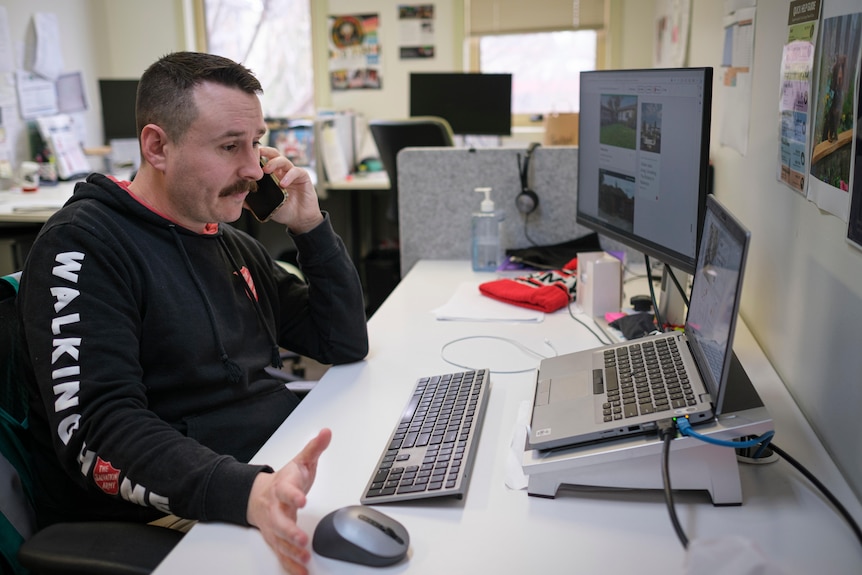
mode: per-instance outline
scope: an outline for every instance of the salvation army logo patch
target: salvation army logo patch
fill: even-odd
[[[94,481],[101,490],[110,495],[117,495],[119,491],[119,477],[120,471],[112,466],[110,462],[107,462],[98,457],[97,458],[93,474]]]

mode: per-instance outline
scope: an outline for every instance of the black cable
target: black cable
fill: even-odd
[[[819,480],[809,471],[791,456],[783,450],[777,446],[774,442],[770,442],[769,447],[772,451],[776,453],[801,473],[814,485],[820,490],[822,494],[826,497],[849,524],[860,544],[862,544],[862,531],[848,511],[820,480]]]
[[[662,475],[664,490],[664,495],[672,525],[683,547],[687,549],[689,541],[681,525],[675,509],[671,484],[669,466],[669,462],[670,444],[674,437],[671,424],[671,431],[662,428],[659,421],[660,429],[659,434],[663,436],[663,452]]]
[[[689,305],[689,299],[685,291],[676,277],[671,267],[666,265],[665,269],[671,278],[673,282],[677,288],[683,300],[686,307],[690,306]]]
[[[534,241],[530,236],[527,230],[528,226],[528,219],[530,214],[524,214],[524,233],[525,237],[531,245],[536,246],[538,246],[537,242]]]
[[[587,324],[583,321],[575,316],[571,308],[572,303],[571,300],[567,306],[568,313],[575,321],[579,323],[594,335],[598,339],[600,343],[604,345],[608,345],[614,342],[606,341],[595,331]]]
[[[663,320],[660,314],[659,309],[655,295],[650,264],[649,256],[645,254],[644,255],[648,280],[649,289],[655,317],[659,332],[664,332],[664,325]]]

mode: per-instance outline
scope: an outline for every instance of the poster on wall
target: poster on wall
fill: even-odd
[[[792,189],[804,195],[806,191],[806,183],[807,165],[805,161],[810,142],[810,123],[809,102],[812,98],[811,81],[821,3],[820,0],[794,0],[789,7],[787,40],[783,48],[780,79],[781,85],[779,101],[779,156],[778,179]]]
[[[434,9],[434,4],[420,4],[416,5],[398,5],[399,19],[399,51],[401,59],[410,59],[433,58],[435,54]]]
[[[378,89],[382,88],[381,65],[381,54],[379,42],[379,18],[377,14],[361,14],[332,16],[328,18],[328,36],[330,57],[329,62],[330,83],[332,91],[340,91],[360,89]]]
[[[858,3],[853,0],[839,0],[834,2],[824,3],[817,59],[816,97],[813,110],[812,142],[808,193],[808,199],[816,204],[821,209],[835,215],[844,221],[848,221],[850,202],[849,191],[854,119],[855,83],[858,72],[860,47],[862,31],[862,13],[850,11],[858,9]]]

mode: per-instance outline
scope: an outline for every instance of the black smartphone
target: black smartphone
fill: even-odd
[[[273,214],[285,201],[287,197],[287,193],[284,189],[280,187],[279,182],[273,174],[264,173],[263,177],[257,181],[257,190],[248,194],[245,200],[250,210],[256,219],[261,222],[265,222],[269,220]],[[261,168],[265,163],[265,159],[261,157]]]

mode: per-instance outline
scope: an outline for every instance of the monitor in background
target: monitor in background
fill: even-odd
[[[102,113],[102,118],[105,144],[109,144],[112,140],[131,139],[137,139],[137,135],[135,115],[135,108],[138,80],[132,79],[99,79],[99,85]]]
[[[678,68],[674,69],[609,70],[581,72],[577,203],[576,216],[577,222],[686,273],[694,271],[706,204],[712,92],[712,68]]]
[[[410,73],[410,116],[436,116],[446,119],[455,135],[472,135],[511,136],[512,74],[455,73]]]

